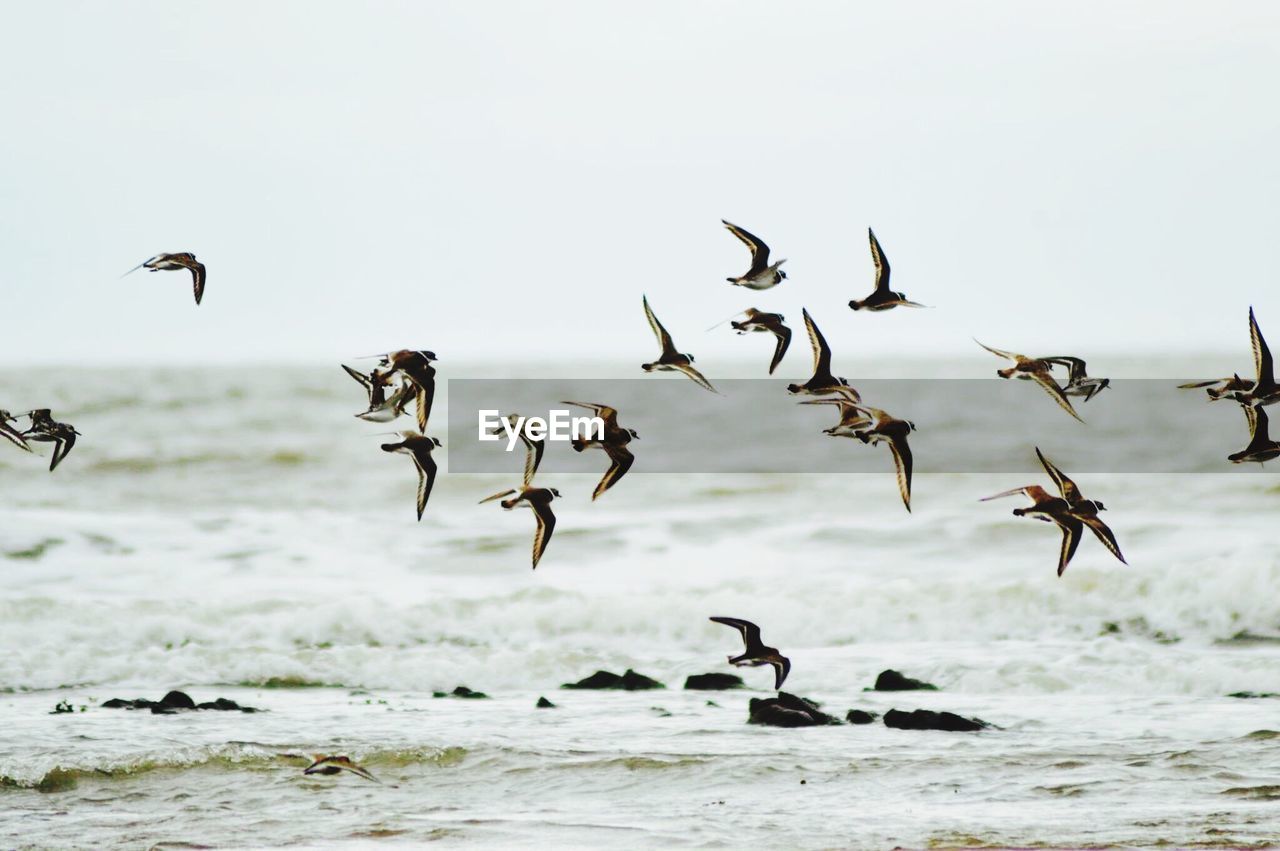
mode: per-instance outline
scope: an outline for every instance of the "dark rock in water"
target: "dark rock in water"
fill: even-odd
[[[741,688],[745,686],[743,679],[736,675],[725,673],[709,673],[698,675],[692,675],[686,678],[684,689],[689,690],[723,690]]]
[[[160,705],[168,709],[195,709],[196,705],[192,698],[184,692],[174,690],[167,693],[160,701]]]
[[[748,723],[792,728],[801,727],[839,724],[839,720],[822,712],[816,703],[785,692],[779,692],[776,698],[750,699]]]
[[[557,708],[556,705],[543,696],[539,698],[536,704],[536,708],[542,709],[549,708]]]
[[[630,668],[621,676],[602,670],[576,683],[565,683],[560,688],[569,689],[599,689],[638,690],[661,689],[665,688],[664,684],[638,673]]]
[[[877,691],[938,690],[935,685],[908,677],[893,669],[887,669],[879,674],[872,690]]]
[[[929,710],[919,709],[912,712],[904,712],[891,708],[884,716],[884,722],[886,726],[897,729],[920,730],[934,730],[960,732],[980,731],[991,727],[988,723],[976,718],[972,719],[963,717],[950,712],[937,712]]]
[[[100,705],[104,708],[123,708],[133,710],[148,710],[153,714],[176,714],[180,710],[207,710],[236,711],[251,713],[262,711],[258,708],[240,705],[234,701],[224,698],[218,698],[214,701],[197,704],[186,693],[178,691],[170,691],[159,702],[146,699],[127,700],[118,698],[109,699]]]
[[[846,721],[851,724],[860,725],[872,724],[879,716],[878,713],[855,709],[849,709],[846,715]]]
[[[453,697],[468,699],[488,699],[488,695],[484,693],[472,690],[464,685],[459,685],[451,693]]]
[[[1244,699],[1259,699],[1280,698],[1280,693],[1266,692],[1241,691],[1228,694],[1226,697]]]

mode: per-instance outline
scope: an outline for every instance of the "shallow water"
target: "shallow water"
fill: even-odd
[[[537,572],[528,569],[533,517],[475,502],[519,477],[451,474],[439,480],[423,523],[414,523],[412,463],[376,449],[388,427],[354,421],[360,388],[331,368],[90,372],[88,378],[0,373],[1,407],[51,406],[86,435],[59,469],[0,445],[0,477],[7,507],[0,530],[0,843],[7,847],[140,846],[158,842],[262,846],[432,840],[525,846],[904,847],[963,845],[1262,845],[1280,834],[1280,700],[1227,698],[1232,691],[1280,692],[1280,564],[1273,541],[1280,491],[1275,475],[1076,475],[1088,495],[1104,499],[1130,567],[1086,539],[1066,575],[1056,579],[1057,531],[1008,515],[1015,502],[979,503],[977,498],[1024,483],[1025,473],[919,475],[907,515],[890,475],[643,475],[642,441],[635,471],[595,504],[589,498],[598,473],[539,475],[562,491],[554,540]],[[705,618],[716,613],[752,618],[794,662],[786,688],[832,710],[933,707],[981,717],[999,728],[975,735],[903,731],[878,724],[784,731],[745,725],[747,699],[769,694],[769,669],[740,671],[750,690],[709,694],[680,690],[685,675],[724,670],[737,636]],[[109,697],[159,697],[173,687],[206,701],[222,695],[268,712],[160,715],[99,707]],[[666,682],[668,690],[638,693],[559,691],[558,684],[628,666]],[[306,754],[347,752],[383,781],[300,775]],[[938,684],[941,691],[892,694],[862,692],[888,666]],[[490,701],[431,697],[461,683],[492,695]],[[48,714],[63,699],[85,712]],[[534,710],[541,694],[559,708]]]

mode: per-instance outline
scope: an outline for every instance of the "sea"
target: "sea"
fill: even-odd
[[[1116,460],[1071,461],[1084,450],[1044,435],[941,415],[966,407],[967,385],[931,408],[932,388],[901,391],[920,437],[910,513],[902,505],[887,449],[822,434],[838,417],[834,407],[799,408],[777,387],[786,427],[762,416],[759,392],[736,392],[728,376],[718,398],[680,377],[644,376],[635,366],[497,365],[464,376],[440,365],[438,475],[422,522],[415,518],[416,473],[411,458],[379,450],[413,419],[378,425],[354,418],[365,397],[335,363],[184,368],[107,367],[0,370],[0,408],[48,407],[83,434],[56,472],[48,472],[49,444],[30,455],[0,444],[0,848],[392,847],[637,848],[1261,848],[1280,840],[1280,463],[1240,472],[1224,458],[1249,441],[1240,413],[1173,385],[1198,373],[1131,356],[1110,365],[1166,407]],[[523,456],[486,443],[493,469],[478,470],[458,403],[464,380],[537,381],[549,405],[618,386],[620,423],[636,427],[635,467],[597,501],[590,494],[607,464],[603,454],[551,443],[536,483],[558,489],[555,533],[537,570],[530,569],[534,515],[479,500],[520,483]],[[742,642],[709,615],[749,618],[793,663],[784,688],[842,719],[847,710],[948,710],[992,725],[976,733],[900,730],[877,723],[786,729],[747,724],[749,700],[774,696],[771,668],[730,668]],[[1033,456],[1037,445],[1099,501],[1129,563],[1123,565],[1090,536],[1059,578],[1057,529],[1010,513],[1020,499],[979,500],[1033,482],[1050,485]],[[729,453],[664,454],[661,409],[679,418],[681,397],[723,407],[691,419]],[[1033,383],[999,382],[988,359],[953,370],[1087,435]],[[261,710],[155,713],[103,706],[111,698],[158,700],[171,689]],[[666,688],[628,692],[561,689],[602,669],[654,677]],[[824,464],[747,463],[802,444],[869,463],[853,473]],[[347,755],[377,777],[303,775],[314,755]],[[1099,424],[1126,405],[1121,381],[1077,410]],[[688,675],[737,672],[746,687],[713,693],[682,688]],[[983,446],[982,464],[941,463],[928,441]],[[934,691],[869,691],[886,668],[935,684]],[[452,697],[460,685],[488,697]],[[912,370],[883,366],[885,381]]]

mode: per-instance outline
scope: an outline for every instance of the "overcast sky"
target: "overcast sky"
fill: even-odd
[[[1280,343],[1280,3],[604,3],[569,3],[6,3],[0,41],[0,352],[5,362],[333,360],[404,346],[433,348],[447,361],[537,356],[648,361],[657,351],[641,310],[641,293],[699,366],[769,348],[704,328],[747,305],[782,312],[798,327],[806,305],[838,348],[851,354],[974,351],[970,338],[1034,354],[1137,350],[1236,350],[1248,369],[1247,306]],[[747,251],[719,225],[722,216],[760,234],[787,263],[790,279],[767,293],[734,289],[724,279],[747,269]],[[874,227],[893,266],[894,287],[935,309],[854,315],[845,304],[872,288],[866,227]],[[194,251],[210,270],[204,305],[194,306],[186,273],[120,273],[157,252]]]

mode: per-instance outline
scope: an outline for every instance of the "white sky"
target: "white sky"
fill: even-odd
[[[335,360],[403,346],[434,348],[448,362],[540,355],[649,361],[657,351],[640,309],[644,291],[675,339],[713,374],[716,359],[768,358],[767,345],[704,328],[747,305],[783,312],[799,331],[801,304],[809,307],[839,352],[975,351],[969,336],[1019,351],[1234,350],[1248,369],[1247,305],[1280,344],[1280,4],[1275,3],[589,3],[6,3],[0,41],[0,354],[5,362]],[[765,294],[733,289],[723,279],[746,270],[747,251],[718,224],[722,216],[762,235],[787,262],[790,280]],[[845,305],[872,287],[866,226],[873,225],[893,265],[895,288],[937,309],[854,315]],[[192,250],[210,269],[205,304],[195,307],[185,273],[118,275],[155,252]]]

